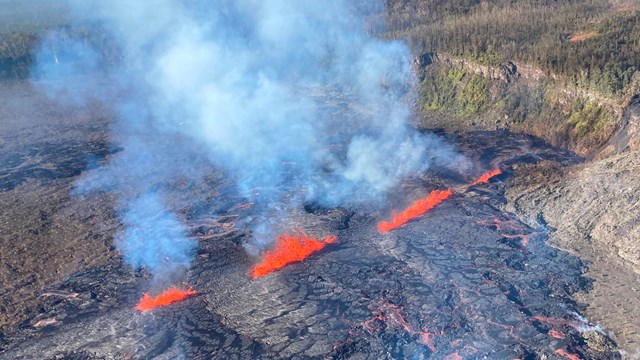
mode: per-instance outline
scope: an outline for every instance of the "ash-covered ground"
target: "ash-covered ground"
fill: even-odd
[[[252,279],[248,273],[259,258],[248,255],[244,246],[253,235],[247,230],[261,213],[252,206],[256,199],[238,196],[230,180],[214,170],[199,183],[181,182],[158,184],[174,193],[172,206],[198,243],[196,260],[185,274],[177,274],[170,283],[156,284],[148,273],[123,265],[111,242],[121,227],[114,213],[113,201],[107,193],[72,196],[73,182],[96,163],[117,154],[117,148],[102,135],[109,121],[87,111],[70,115],[65,110],[33,112],[32,124],[47,122],[48,127],[11,126],[2,137],[4,167],[0,172],[2,277],[0,359],[111,359],[148,358],[170,359],[251,358],[370,358],[461,359],[492,358],[545,359],[553,358],[618,359],[617,347],[600,329],[581,316],[584,306],[573,301],[572,295],[590,288],[583,263],[576,257],[545,245],[549,229],[541,218],[533,228],[512,214],[501,211],[505,182],[514,164],[552,160],[566,165],[580,161],[572,154],[548,147],[534,138],[502,132],[486,132],[448,137],[480,169],[502,168],[504,173],[487,184],[466,188],[475,173],[463,178],[434,170],[406,180],[384,210],[327,208],[309,202],[291,213],[289,224],[314,236],[335,235],[339,239],[304,261],[295,263],[262,278]],[[420,218],[391,233],[379,234],[376,223],[389,217],[392,208],[400,208],[432,190],[453,187],[456,194]],[[143,314],[133,309],[144,291],[156,291],[170,285],[191,286],[199,295]],[[12,93],[30,94],[29,85],[15,84]]]

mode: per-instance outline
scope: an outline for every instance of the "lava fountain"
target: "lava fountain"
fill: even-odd
[[[470,186],[472,186],[488,182],[492,177],[502,174],[502,172],[499,168],[494,170],[490,171],[482,175],[477,179],[470,184]]]
[[[277,237],[274,248],[263,253],[262,261],[253,268],[251,272],[252,277],[255,278],[264,276],[291,263],[302,261],[314,253],[318,252],[328,244],[334,243],[337,238],[333,236],[328,236],[322,241],[310,236],[302,235],[294,236],[285,234]]]
[[[187,290],[180,290],[175,287],[171,287],[156,297],[152,297],[145,293],[136,306],[135,309],[139,311],[145,312],[151,310],[155,308],[169,305],[183,300],[191,296],[196,295],[196,291],[190,288]]]
[[[442,202],[453,195],[453,192],[450,188],[446,190],[433,190],[427,197],[417,200],[400,213],[394,213],[391,221],[382,221],[378,223],[378,228],[380,232],[385,233],[397,228],[429,211]]]

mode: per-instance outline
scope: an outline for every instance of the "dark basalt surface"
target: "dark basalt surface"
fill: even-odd
[[[0,171],[0,191],[9,191],[31,179],[46,182],[53,180],[80,176],[83,170],[94,167],[97,163],[118,150],[110,144],[104,141],[97,141],[88,143],[76,141],[63,143],[49,142],[26,146],[7,152],[0,153],[0,163],[3,167]]]
[[[181,204],[181,215],[200,245],[190,270],[165,284],[156,284],[148,274],[128,268],[115,258],[105,266],[79,271],[50,289],[46,296],[40,297],[33,316],[0,338],[0,359],[168,359],[329,358],[374,359],[395,358],[430,359],[554,359],[574,355],[584,359],[619,359],[614,342],[580,316],[582,307],[571,300],[572,293],[589,289],[590,284],[582,274],[584,266],[578,258],[546,245],[547,230],[543,221],[534,229],[513,215],[499,210],[510,165],[518,161],[532,162],[551,157],[568,164],[579,160],[570,154],[547,147],[530,137],[486,132],[451,138],[478,166],[487,169],[500,165],[506,171],[488,184],[467,188],[468,179],[426,173],[405,182],[388,206],[410,203],[433,189],[453,186],[456,194],[424,216],[391,233],[379,234],[375,223],[388,217],[391,210],[327,208],[311,203],[294,209],[287,220],[313,235],[334,234],[339,240],[302,262],[291,265],[265,277],[251,280],[249,270],[258,259],[249,255],[243,246],[253,237],[247,227],[258,214],[250,204],[254,199],[237,197],[219,176],[206,185],[214,197],[198,202]],[[144,313],[133,310],[143,291],[159,289],[180,281],[193,287],[199,294],[182,302]],[[190,198],[185,193],[200,190],[175,186],[182,200]]]

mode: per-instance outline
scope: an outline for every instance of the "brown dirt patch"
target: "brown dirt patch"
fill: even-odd
[[[589,32],[584,32],[573,34],[568,37],[569,42],[581,42],[592,38],[598,35],[595,31],[587,31]]]

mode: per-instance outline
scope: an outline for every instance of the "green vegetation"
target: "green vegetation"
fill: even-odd
[[[454,66],[447,68],[434,68],[428,69],[436,72],[427,71],[421,74],[421,99],[424,110],[429,111],[455,109],[455,113],[461,116],[473,115],[484,108],[487,102],[487,81],[481,76],[477,74],[467,74],[466,70],[460,66]]]
[[[0,78],[13,78],[25,76],[28,72],[29,67],[32,62],[32,49],[38,39],[36,33],[26,33],[16,33],[0,34]]]
[[[501,119],[500,127],[506,126],[514,131],[523,131],[543,138],[555,145],[566,147],[582,153],[587,153],[596,148],[608,139],[614,129],[615,110],[609,105],[585,98],[577,91],[568,91],[564,83],[549,79],[533,82],[517,80],[491,80],[477,73],[467,71],[458,64],[445,61],[440,61],[419,70],[420,88],[419,98],[423,115],[428,118],[434,115],[448,118],[450,124],[474,123],[478,121],[493,124],[496,119]]]
[[[608,125],[607,116],[608,115],[603,107],[592,101],[580,102],[573,103],[573,109],[565,123],[565,127],[566,131],[569,131],[571,136],[578,140],[586,139],[593,142],[598,143],[601,139],[598,137],[604,136],[607,125]]]
[[[629,98],[640,91],[640,2],[624,0],[410,0],[387,0],[386,13],[388,27],[384,37],[405,39],[410,43],[414,53],[424,60],[419,67],[421,109],[425,118],[448,119],[447,123],[459,128],[480,123],[484,128],[503,127],[540,136],[555,145],[566,147],[585,154],[601,146],[614,131],[621,109]]]
[[[631,82],[633,76],[640,68],[640,8],[635,1],[579,0],[556,1],[552,0],[387,0],[388,32],[385,36],[408,39],[416,53],[445,53],[488,65],[496,66],[511,61],[534,65],[543,69],[549,74],[561,75],[576,85],[611,96],[622,95]]]
[[[417,68],[420,81],[420,109],[426,117],[433,115],[450,118],[452,124],[464,123],[481,124],[486,128],[504,127],[537,135],[556,145],[587,152],[603,143],[615,128],[618,113],[631,96],[640,92],[640,3],[635,0],[386,0],[385,8],[372,7],[370,2],[357,0],[353,3],[361,10],[367,10],[367,24],[371,25],[370,31],[387,38],[401,38],[409,41],[416,56],[432,59]],[[58,36],[60,41],[39,55],[47,57],[64,55],[66,39],[82,39],[81,43],[99,51],[99,60],[106,64],[117,63],[120,58],[118,50],[99,25],[86,23],[72,28],[67,26],[71,16],[62,3],[45,0],[0,0],[0,74],[0,79],[26,77],[34,61],[34,51],[42,34],[53,29],[48,36]],[[384,33],[380,15],[384,12],[387,25]]]
[[[428,70],[421,74],[420,100],[423,105],[424,110],[428,111],[443,110],[451,107],[455,100],[457,83],[461,80],[464,75],[464,70],[453,68],[449,68],[451,69],[430,67]]]
[[[483,77],[477,74],[473,74],[460,93],[456,100],[457,100],[464,115],[469,115],[477,113],[484,106],[487,96],[486,94],[487,86]]]

